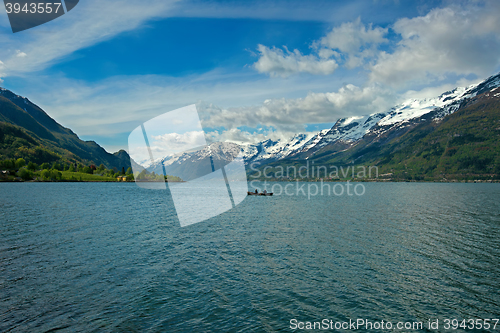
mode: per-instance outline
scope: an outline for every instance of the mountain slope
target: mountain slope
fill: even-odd
[[[460,87],[444,93],[437,97],[418,100],[414,99],[408,100],[384,113],[378,113],[365,116],[352,117],[339,119],[330,130],[324,130],[311,137],[308,141],[300,146],[288,150],[286,156],[280,156],[279,146],[285,146],[287,142],[272,142],[268,140],[250,146],[263,146],[266,153],[257,154],[251,149],[245,149],[245,160],[249,162],[257,162],[262,165],[285,158],[300,160],[315,158],[325,155],[350,149],[359,144],[365,136],[369,137],[374,134],[380,137],[396,137],[405,133],[421,121],[429,117],[433,119],[441,119],[454,112],[458,109],[463,101],[484,93],[500,85],[500,73],[478,84],[467,87]],[[258,154],[258,158],[253,157]]]
[[[299,134],[288,140],[266,140],[259,143],[246,145],[241,148],[247,166],[252,166],[252,170],[269,166],[272,174],[272,169],[279,166],[304,165],[308,160],[317,165],[333,166],[361,165],[378,167],[380,171],[398,179],[440,179],[447,177],[462,179],[469,177],[496,177],[500,172],[497,168],[500,164],[498,146],[498,99],[500,95],[500,73],[478,84],[467,87],[460,87],[444,93],[437,97],[418,100],[412,99],[394,107],[384,113],[377,113],[367,116],[339,119],[331,129],[321,131],[313,135]],[[195,178],[200,175],[195,165],[205,157],[207,151],[203,150],[163,158],[145,166],[150,171],[161,173],[164,166],[169,173],[187,180]],[[234,149],[221,143],[218,148],[212,151],[215,160],[233,159]]]
[[[307,159],[310,164],[329,166],[346,166],[351,165],[378,166],[380,174],[384,174],[386,178],[405,180],[476,179],[500,179],[500,95],[499,80],[491,80],[485,84],[474,87],[467,96],[457,103],[434,109],[415,118],[392,124],[377,125],[359,140],[349,143],[338,141],[323,147]],[[306,164],[305,160],[296,157],[281,160],[268,164],[271,174],[274,167]],[[454,109],[451,113],[450,108]]]
[[[163,174],[165,169],[166,174],[177,176],[186,181],[198,178],[205,175],[211,171],[211,163],[213,163],[215,169],[219,169],[224,166],[237,157],[241,150],[241,147],[232,143],[222,142],[224,143],[216,142],[202,149],[192,152],[175,155],[166,157],[148,165],[147,170],[159,174]]]
[[[268,139],[259,143],[247,145],[242,147],[246,163],[248,164],[256,162],[269,162],[287,157],[294,154],[297,151],[301,149],[310,141],[314,139],[317,135],[314,136],[306,134],[297,134],[289,140],[281,140],[283,139],[274,140]]]
[[[8,90],[0,88],[0,159],[21,157],[37,163],[64,160],[86,164],[103,164],[107,167],[126,168],[130,167],[130,159],[125,151],[112,154],[106,152],[103,148],[93,141],[81,141],[76,134],[69,129],[62,126],[49,116],[40,108],[25,98],[17,95]]]
[[[444,178],[449,179],[498,178],[500,171],[500,93],[493,94],[484,93],[463,102],[457,111],[439,121],[426,121],[421,124],[401,137],[393,140],[386,145],[377,156],[361,156],[357,162],[380,163],[382,173],[392,173],[394,178],[415,179],[420,180],[426,177],[437,179]],[[380,160],[382,154],[384,159]]]

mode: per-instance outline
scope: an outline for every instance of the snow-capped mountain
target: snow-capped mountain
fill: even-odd
[[[346,150],[368,134],[375,134],[379,136],[396,128],[408,126],[412,122],[416,121],[426,114],[432,115],[433,119],[437,121],[454,112],[458,109],[463,101],[500,86],[500,73],[480,83],[466,87],[459,87],[433,98],[420,99],[410,99],[392,108],[387,113],[376,113],[366,116],[359,116],[339,119],[331,129],[321,131],[314,135],[305,143],[298,145],[293,144],[297,135],[289,141],[290,145],[283,141],[275,142],[268,140],[250,146],[258,147],[262,150],[244,149],[246,161],[265,163],[287,157],[291,157],[299,155],[303,158],[308,158],[323,147],[340,142],[346,144]],[[287,147],[285,155],[282,151],[282,147]]]
[[[307,134],[297,134],[289,140],[285,140],[279,139],[274,141],[270,139],[265,140],[256,144],[250,144],[242,147],[245,161],[247,164],[249,163],[276,160],[288,157],[298,151],[308,142],[317,135]]]
[[[191,180],[205,175],[212,170],[211,163],[213,163],[215,169],[219,169],[236,158],[241,151],[241,147],[233,143],[225,142],[216,142],[199,150],[168,156],[162,159],[157,160],[149,164],[147,168],[149,172],[154,172],[158,174],[163,174],[164,170],[166,174],[180,177],[184,180]]]
[[[268,139],[258,143],[240,146],[229,143],[219,143],[210,145],[210,149],[206,148],[195,152],[189,152],[165,157],[152,163],[147,161],[143,164],[148,170],[161,173],[163,164],[168,174],[179,176],[185,180],[192,179],[193,171],[188,167],[207,159],[211,153],[214,162],[223,163],[232,160],[241,150],[246,164],[257,162],[261,165],[286,158],[307,159],[313,157],[315,153],[328,146],[338,144],[344,151],[354,146],[367,135],[379,137],[391,131],[398,133],[398,129],[403,129],[421,121],[429,119],[437,121],[454,112],[467,100],[488,91],[493,91],[500,86],[500,73],[480,83],[466,87],[459,87],[434,98],[418,99],[410,99],[392,108],[384,113],[376,113],[365,116],[358,116],[339,119],[331,129],[322,130],[315,134],[297,134],[289,140],[280,139],[276,140]]]
[[[359,140],[361,138],[382,119],[386,116],[386,114],[381,113],[367,116],[345,118],[339,119],[333,127],[329,130],[325,130],[319,133],[318,134],[315,139],[306,144],[303,149],[295,153],[294,155],[301,153],[305,153],[309,156],[320,149],[332,143],[340,141],[348,143]]]

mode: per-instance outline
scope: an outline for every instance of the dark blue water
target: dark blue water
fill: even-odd
[[[309,200],[303,196],[248,197],[236,208],[210,220],[181,229],[167,192],[141,189],[133,184],[107,183],[2,183],[0,190],[0,331],[25,332],[65,331],[70,332],[259,332],[292,331],[289,321],[345,321],[361,318],[374,321],[423,321],[439,319],[441,327],[444,319],[483,319],[500,317],[500,185],[493,184],[367,183],[364,196],[317,196]]]

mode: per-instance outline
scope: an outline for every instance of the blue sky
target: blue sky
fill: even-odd
[[[500,12],[498,1],[313,1],[151,1],[146,5],[140,1],[107,1],[85,0],[63,17],[33,29],[12,34],[5,11],[0,17],[0,85],[32,100],[63,125],[71,128],[84,139],[96,141],[110,151],[127,147],[127,136],[138,125],[164,112],[195,103],[203,116],[203,123],[216,139],[240,142],[251,142],[267,138],[286,138],[294,133],[327,128],[339,118],[385,111],[402,100],[413,97],[432,97],[458,85],[468,85],[499,71],[500,42],[498,16]]]

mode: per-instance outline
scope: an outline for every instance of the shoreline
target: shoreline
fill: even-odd
[[[27,180],[29,181],[21,180],[0,180],[0,183],[135,183],[135,181],[123,181],[101,180],[65,180],[49,181],[45,181]],[[170,183],[183,183],[186,181],[170,181]],[[165,183],[169,183],[169,181],[165,181]],[[153,182],[147,182],[150,183],[155,183]]]
[[[354,183],[500,183],[500,180],[496,179],[497,180],[483,180],[479,179],[471,180],[360,180],[344,179],[346,180],[324,181],[322,183],[339,183],[348,181]],[[298,182],[315,183],[319,183],[322,181],[310,180],[254,180],[250,181],[249,182],[255,181],[262,182],[266,181],[271,182],[286,182],[290,183],[300,181]]]
[[[487,183],[491,184],[496,183],[500,183],[500,180],[483,180],[479,179],[473,180],[433,180],[435,181],[415,180],[355,180],[347,179],[345,180],[325,181],[322,183],[340,183],[344,182],[361,183],[471,183],[469,184],[478,183]],[[91,180],[56,180],[52,181],[24,180],[19,180],[15,179],[11,180],[0,179],[0,183],[135,183],[135,181]],[[291,183],[295,182],[314,183],[318,183],[321,181],[311,180],[260,180],[248,180],[249,183],[255,181],[262,182],[266,181],[271,182],[284,182]],[[165,183],[184,183],[187,181],[165,181]],[[143,183],[149,183],[148,181]]]

